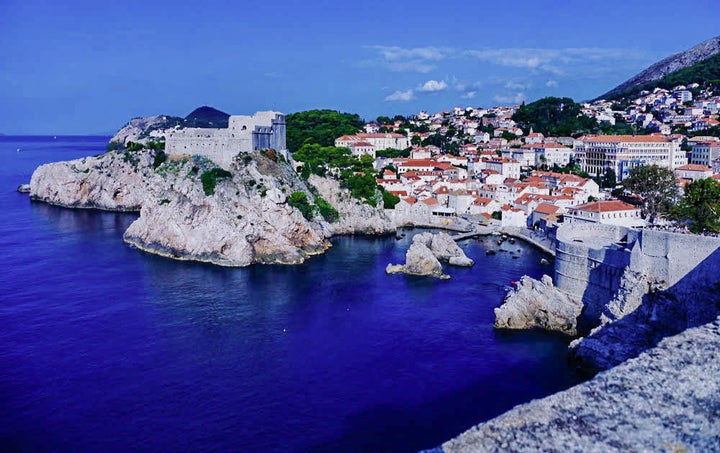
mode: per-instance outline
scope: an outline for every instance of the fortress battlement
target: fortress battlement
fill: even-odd
[[[236,155],[243,153],[247,153],[271,148],[286,155],[286,125],[284,113],[271,111],[261,111],[251,116],[245,115],[230,115],[227,128],[220,129],[208,128],[188,128],[173,130],[166,138],[166,153],[171,154],[182,154],[201,155],[207,157],[223,168],[228,169]]]

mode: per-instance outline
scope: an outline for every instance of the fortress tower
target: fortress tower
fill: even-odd
[[[223,129],[203,128],[191,128],[177,129],[166,136],[166,153],[171,154],[180,154],[201,155],[210,159],[224,169],[229,169],[234,157],[241,153],[246,153],[271,148],[282,154],[286,154],[286,124],[284,114],[272,111],[258,112],[254,116],[240,115],[234,115],[229,118],[228,128]]]

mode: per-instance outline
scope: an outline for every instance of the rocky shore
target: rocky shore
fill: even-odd
[[[554,286],[550,276],[544,275],[540,281],[524,276],[519,281],[516,289],[507,294],[502,306],[495,308],[495,328],[508,329],[524,329],[537,328],[564,333],[573,336],[577,335],[577,321],[583,308],[581,303],[573,300]]]

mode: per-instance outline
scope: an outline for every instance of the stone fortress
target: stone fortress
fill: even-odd
[[[221,129],[203,128],[187,128],[174,130],[168,133],[166,139],[166,153],[171,154],[188,154],[206,156],[224,169],[229,169],[234,157],[241,153],[246,153],[266,149],[274,149],[287,158],[286,135],[286,123],[284,114],[273,111],[262,111],[252,116],[242,115],[233,115],[229,117],[228,128]]]
[[[684,296],[711,288],[720,283],[720,276],[716,271],[720,265],[720,238],[649,229],[631,229],[619,226],[596,224],[574,224],[559,228],[557,234],[555,272],[554,279],[557,288],[577,300],[581,300],[585,308],[584,317],[598,321],[601,315],[615,319],[634,309],[631,298],[627,297],[634,287],[642,286],[639,296],[650,291],[669,290]],[[608,301],[618,300],[618,293],[622,293],[624,306],[621,313],[612,313],[613,307],[608,307]]]

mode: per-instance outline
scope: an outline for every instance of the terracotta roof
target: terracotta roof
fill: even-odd
[[[553,214],[559,210],[560,208],[554,205],[547,203],[541,203],[536,207],[535,212],[542,214]]]
[[[682,166],[676,167],[676,170],[687,171],[695,171],[710,172],[713,170],[709,167],[703,166],[704,165],[691,164],[687,164]]]
[[[434,198],[428,198],[422,201],[422,202],[429,206],[439,204],[438,200]]]
[[[606,201],[597,201],[569,208],[575,210],[579,210],[593,212],[611,212],[616,211],[637,210],[638,208],[632,205],[619,200],[610,200]]]

